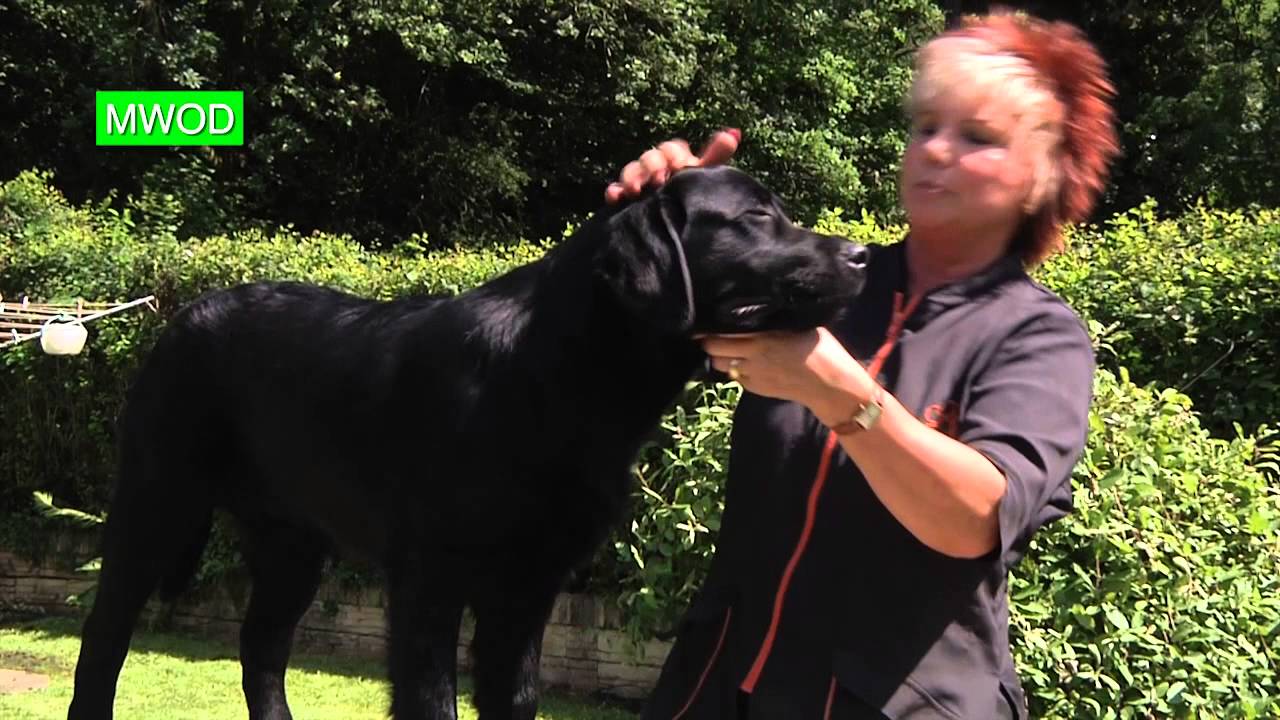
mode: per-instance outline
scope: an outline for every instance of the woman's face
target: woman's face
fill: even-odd
[[[945,91],[915,109],[901,171],[901,197],[912,229],[948,229],[957,232],[1011,232],[1022,219],[1033,182],[1035,160],[1028,142],[1018,136],[1018,114],[1024,109],[1007,96],[970,98],[955,92]]]

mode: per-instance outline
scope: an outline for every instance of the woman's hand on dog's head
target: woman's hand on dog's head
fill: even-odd
[[[638,196],[646,187],[662,185],[674,172],[687,167],[708,167],[723,164],[729,160],[737,150],[742,134],[738,129],[726,129],[717,132],[709,139],[700,156],[693,154],[686,141],[679,139],[666,141],[644,153],[641,158],[626,165],[615,182],[610,183],[605,189],[605,201],[610,204]]]

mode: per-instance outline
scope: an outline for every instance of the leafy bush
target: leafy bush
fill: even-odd
[[[1075,513],[1038,536],[1015,574],[1010,589],[1013,614],[1012,644],[1031,699],[1033,718],[1272,717],[1280,710],[1280,672],[1273,649],[1280,633],[1280,496],[1262,470],[1275,472],[1280,444],[1262,448],[1251,435],[1227,440],[1210,437],[1192,411],[1192,403],[1184,393],[1134,385],[1123,371],[1118,378],[1106,370],[1098,373],[1087,454],[1074,472]]]
[[[697,382],[662,421],[662,441],[647,446],[635,466],[637,485],[634,514],[627,532],[616,533],[611,561],[600,562],[594,573],[597,589],[615,594],[635,636],[668,635],[673,629],[679,614],[700,588],[714,552],[714,539],[720,525],[733,409],[742,393],[737,383],[706,385]]]
[[[1114,353],[1101,359],[1112,368],[1125,367],[1140,381],[1183,390],[1193,397],[1211,432],[1224,437],[1234,434],[1233,423],[1239,423],[1251,432],[1260,424],[1280,421],[1280,283],[1280,212],[1273,210],[1225,211],[1200,208],[1174,218],[1159,219],[1151,202],[1112,218],[1101,228],[1072,233],[1072,252],[1055,259],[1040,272],[1041,280],[1064,295],[1080,313],[1116,331],[1109,337]]]
[[[61,507],[55,504],[51,496],[44,492],[34,492],[33,499],[35,507],[42,516],[72,527],[97,527],[105,523],[106,518],[105,513],[99,514],[88,513],[72,508]],[[92,578],[92,584],[87,588],[66,598],[67,604],[75,606],[91,606],[96,592],[101,564],[101,557],[94,557],[75,568],[77,572],[85,573]]]

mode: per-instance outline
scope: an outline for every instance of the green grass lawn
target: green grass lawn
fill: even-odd
[[[116,720],[198,720],[243,719],[248,716],[240,688],[240,669],[234,645],[171,634],[140,631],[136,633],[119,682],[115,708]],[[79,620],[59,618],[0,626],[0,667],[50,675],[50,686],[44,690],[0,696],[0,718],[7,720],[45,720],[65,718],[72,690],[72,677],[79,646]],[[291,707],[298,720],[381,720],[387,716],[389,690],[382,663],[297,653],[291,662],[286,682]],[[545,694],[538,717],[547,720],[633,720],[637,715],[585,699]],[[459,698],[459,718],[476,719],[464,682],[463,697]]]

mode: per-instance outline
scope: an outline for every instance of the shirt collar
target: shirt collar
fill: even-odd
[[[907,321],[907,327],[917,328],[953,307],[964,304],[984,295],[1010,280],[1026,276],[1026,271],[1019,255],[1011,252],[1001,257],[976,273],[937,287],[929,291],[919,303],[915,311]],[[891,273],[895,278],[895,290],[908,298],[906,252],[907,238],[886,248],[893,267]]]

